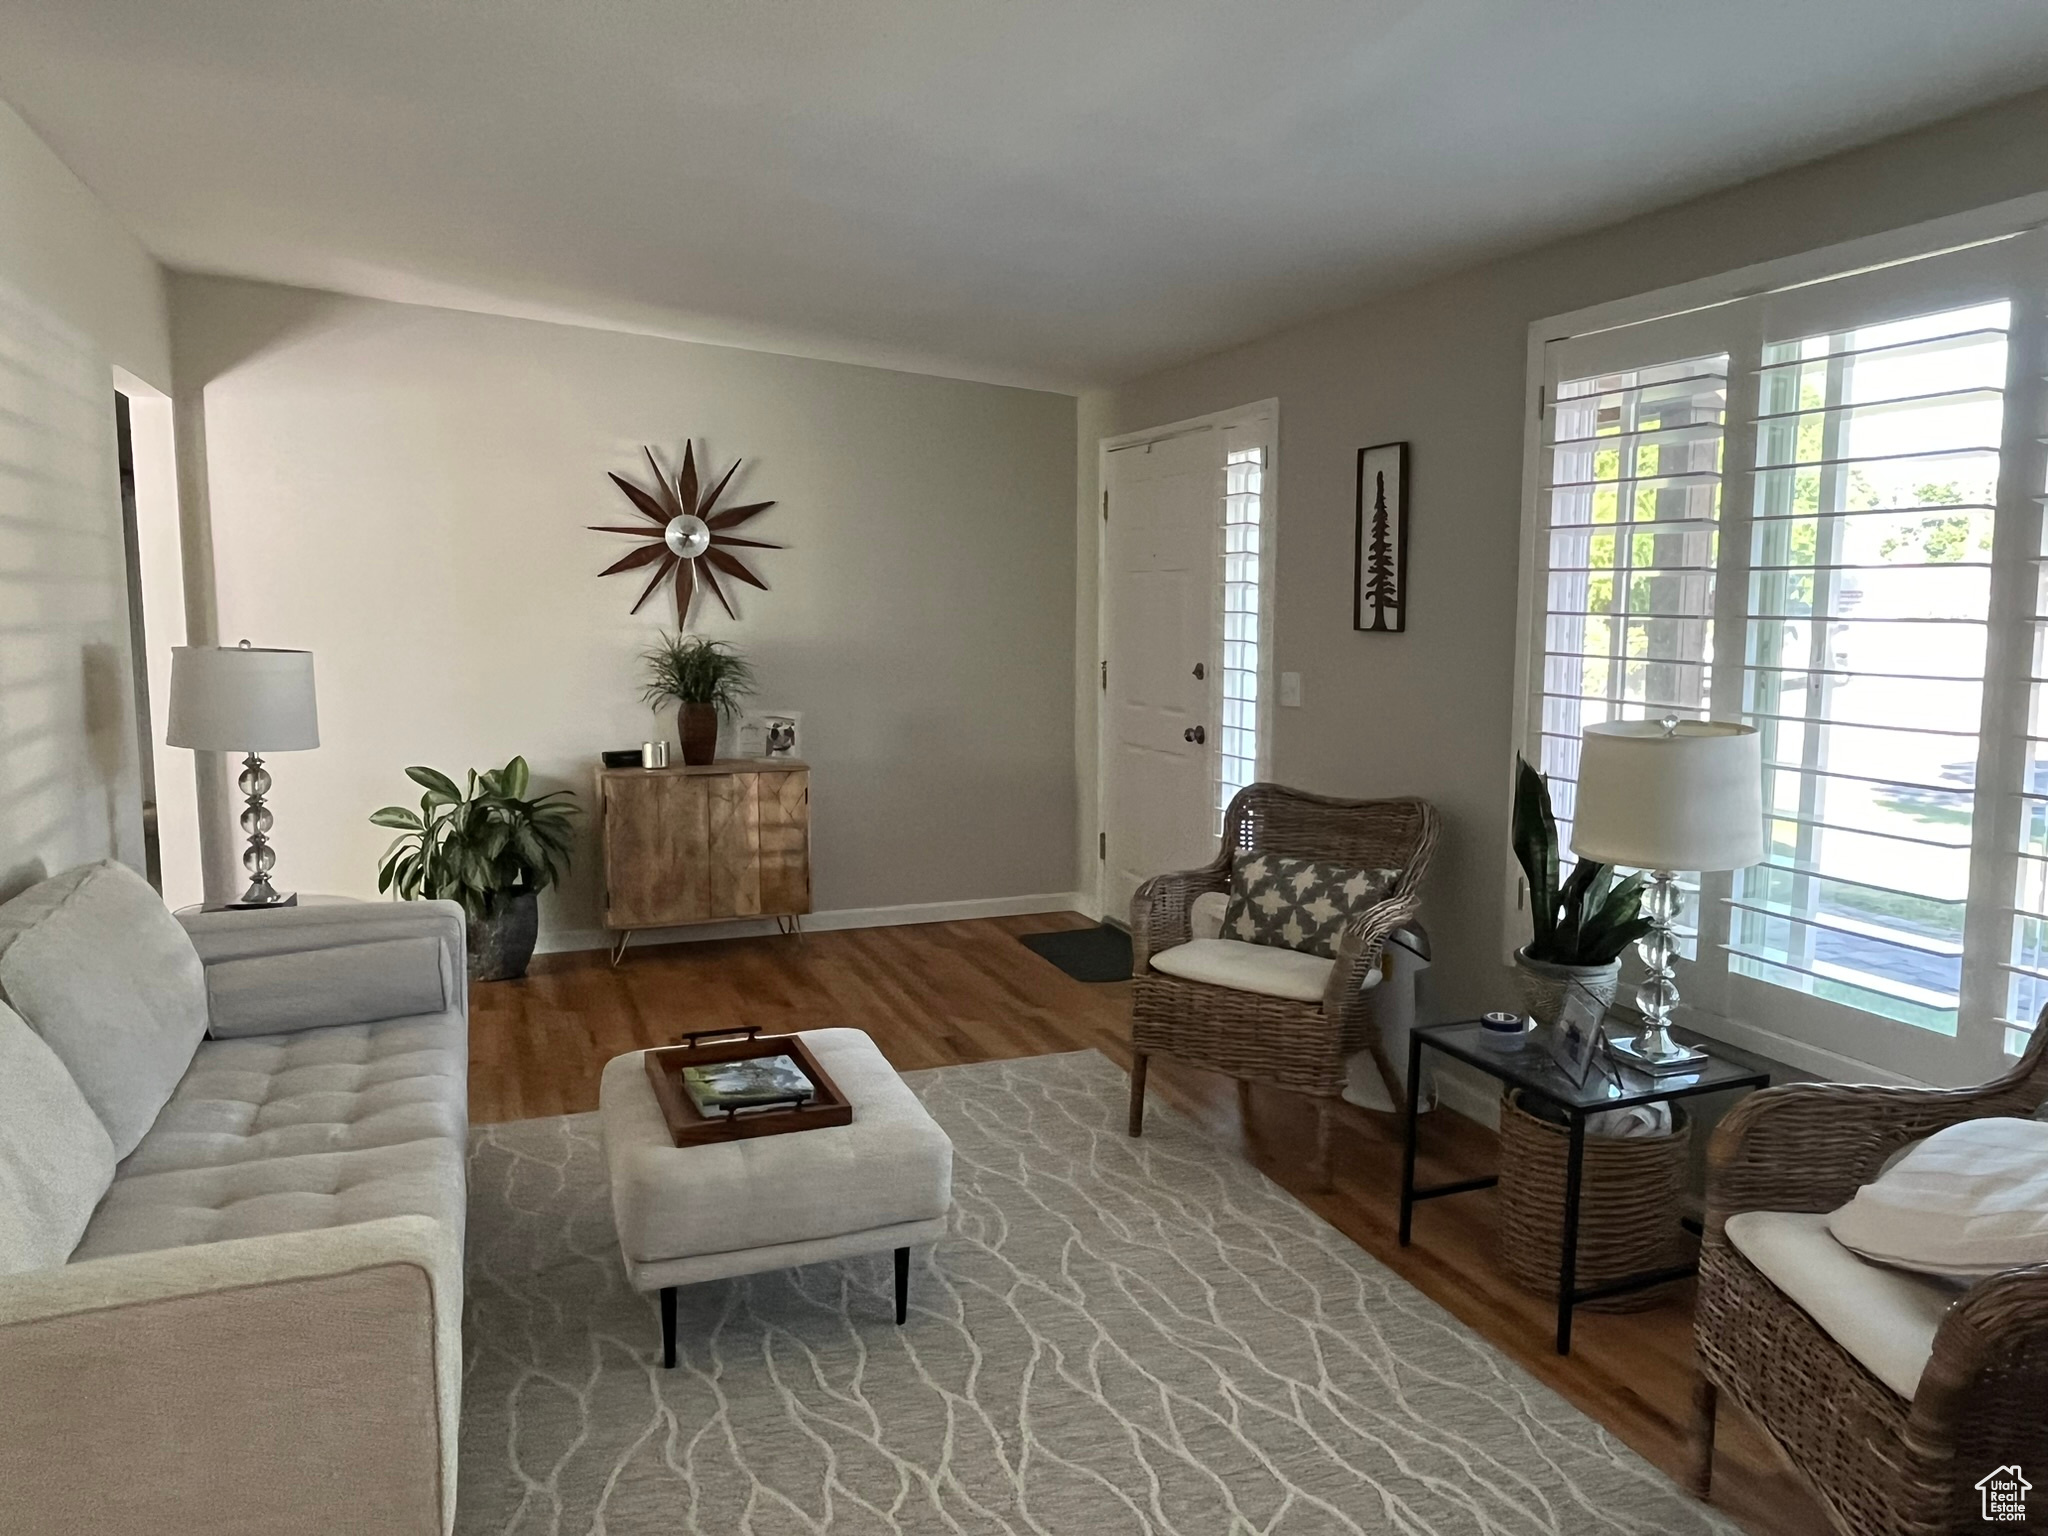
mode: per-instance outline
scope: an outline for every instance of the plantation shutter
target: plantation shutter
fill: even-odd
[[[1524,674],[1530,691],[1522,748],[1548,776],[1568,850],[1580,731],[1599,720],[1709,715],[1756,724],[1766,765],[1767,860],[1750,871],[1699,876],[1684,914],[1680,990],[1699,1027],[1796,1060],[1866,1064],[1929,1081],[1981,1080],[2022,1043],[2048,993],[2048,562],[2040,506],[2048,497],[2048,241],[2036,232],[1547,345]]]
[[[1551,350],[1555,380],[1546,387],[1542,547],[1547,566],[1540,635],[1542,652],[1530,714],[1537,728],[1531,760],[1549,779],[1563,859],[1569,865],[1581,732],[1609,720],[1708,716],[1712,699],[1714,618],[1729,359],[1725,352],[1658,354],[1654,337],[1650,348],[1643,360],[1609,347],[1563,344]],[[1696,914],[1696,882],[1679,917],[1688,957]]]

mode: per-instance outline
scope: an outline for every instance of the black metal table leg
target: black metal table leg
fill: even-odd
[[[900,1326],[907,1320],[907,1293],[911,1250],[907,1245],[894,1249],[894,1268],[896,1323]]]
[[[1405,1247],[1410,1241],[1414,1196],[1419,1114],[1420,1066],[1423,1036],[1411,1028],[1408,1053],[1406,1109],[1398,1235],[1399,1245]]]
[[[663,1368],[674,1368],[676,1360],[677,1290],[674,1286],[661,1288],[659,1295],[663,1340]]]
[[[1576,1292],[1576,1267],[1586,1116],[1582,1111],[1572,1110],[1569,1116],[1569,1146],[1560,1258],[1556,1352],[1560,1355],[1569,1354]]]

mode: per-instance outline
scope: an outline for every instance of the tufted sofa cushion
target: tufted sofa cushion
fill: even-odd
[[[275,1036],[205,1042],[155,1125],[121,1165],[73,1260],[336,1226],[400,1215],[427,1215],[444,1224],[459,1246],[464,1225],[464,1147],[466,1135],[466,1029],[460,1014],[450,1013]]]

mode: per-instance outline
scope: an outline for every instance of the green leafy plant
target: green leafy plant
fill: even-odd
[[[640,656],[647,673],[642,699],[651,706],[669,702],[714,705],[728,719],[738,713],[741,701],[755,692],[752,666],[729,643],[701,637],[663,634],[659,642]]]
[[[1512,827],[1512,845],[1529,884],[1534,934],[1525,951],[1528,959],[1567,966],[1604,966],[1616,960],[1626,947],[1652,928],[1651,920],[1640,913],[1644,882],[1639,874],[1615,881],[1609,865],[1580,858],[1561,886],[1558,832],[1547,781],[1520,755]]]
[[[400,832],[380,860],[378,889],[406,899],[447,899],[459,901],[472,918],[494,917],[507,899],[544,889],[560,880],[571,860],[571,820],[581,812],[566,789],[528,798],[529,770],[524,758],[516,756],[501,769],[468,772],[466,789],[436,770],[421,766],[407,767],[406,775],[425,790],[417,813],[403,806],[386,806],[369,817],[373,824]]]

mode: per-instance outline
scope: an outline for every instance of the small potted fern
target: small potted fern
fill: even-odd
[[[1547,781],[1520,755],[1512,827],[1512,845],[1527,880],[1533,923],[1532,939],[1515,953],[1517,973],[1527,1011],[1541,1023],[1554,1023],[1570,983],[1581,982],[1604,1006],[1611,1006],[1618,988],[1621,953],[1653,925],[1640,911],[1644,882],[1639,874],[1615,881],[1611,867],[1582,857],[1561,884],[1558,832]]]
[[[682,759],[686,765],[699,766],[711,763],[716,755],[720,719],[737,715],[741,701],[755,691],[752,667],[729,643],[702,637],[663,634],[658,642],[640,657],[646,670],[642,699],[654,708],[672,700],[678,705],[678,730]]]

